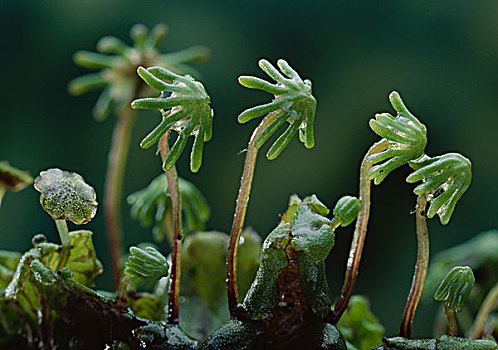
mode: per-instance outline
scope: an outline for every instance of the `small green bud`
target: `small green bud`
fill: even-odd
[[[456,312],[460,312],[465,304],[475,284],[475,280],[472,269],[467,266],[457,266],[452,269],[443,280],[434,295],[434,299],[438,301],[445,301],[448,307],[455,310]]]
[[[344,196],[338,200],[334,208],[333,212],[334,216],[334,220],[338,220],[343,228],[351,224],[356,218],[361,208],[361,202],[358,198],[351,196]]]
[[[130,247],[130,255],[126,263],[124,272],[129,275],[149,279],[159,279],[168,275],[169,264],[164,256],[154,248],[150,247],[143,249],[136,247]]]
[[[69,220],[75,224],[79,225],[84,224],[92,220],[96,213],[97,209],[96,195],[95,191],[90,185],[86,184],[84,180],[79,174],[65,171],[54,168],[42,172],[35,180],[34,186],[37,191],[41,193],[40,198],[40,202],[44,210],[55,220]]]

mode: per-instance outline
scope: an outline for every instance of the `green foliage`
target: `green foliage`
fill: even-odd
[[[351,196],[342,196],[337,202],[333,210],[334,217],[333,222],[337,222],[342,226],[340,227],[345,227],[351,224],[356,218],[361,208],[361,202],[358,198]]]
[[[410,166],[417,171],[415,171],[407,177],[406,182],[413,183],[419,181],[424,181],[413,190],[416,195],[429,194],[428,199],[431,204],[426,217],[431,218],[436,214],[438,214],[443,225],[448,223],[458,201],[468,188],[472,178],[471,167],[471,163],[468,159],[457,153],[449,153],[441,156],[431,157],[425,156],[417,160],[410,162]]]
[[[168,275],[169,264],[163,255],[153,247],[146,247],[143,249],[132,246],[130,249],[130,256],[129,256],[125,266],[124,273],[133,276],[148,279],[159,279]]]
[[[375,166],[368,172],[368,180],[374,180],[375,184],[380,184],[392,171],[409,162],[418,158],[423,154],[427,141],[427,131],[425,126],[407,109],[398,93],[394,90],[389,97],[392,106],[397,111],[398,115],[394,117],[388,113],[378,114],[369,123],[372,130],[387,141],[388,145],[387,149],[382,152],[373,154],[368,157],[368,161],[372,164],[383,163]]]
[[[159,125],[148,135],[144,138],[140,144],[142,148],[149,148],[158,141],[170,129],[175,130],[179,135],[176,141],[164,159],[163,170],[170,170],[176,162],[186,145],[189,136],[194,136],[194,142],[192,147],[190,167],[192,172],[197,172],[201,165],[204,142],[210,141],[212,134],[212,126],[213,112],[210,105],[210,98],[207,94],[203,85],[189,76],[182,76],[161,67],[153,67],[146,69],[139,66],[138,73],[143,80],[150,86],[162,92],[158,98],[144,98],[133,101],[131,105],[133,109],[159,109],[163,117]]]
[[[52,296],[44,288],[57,283],[59,279],[54,272],[58,264],[60,257],[61,247],[51,243],[39,243],[22,256],[16,268],[14,275],[9,277],[10,281],[0,299],[3,308],[7,308],[4,312],[14,318],[3,325],[3,330],[8,334],[20,333],[26,326],[35,329],[39,329],[39,322],[40,312],[44,313],[45,317],[51,317],[52,310],[46,308],[47,299]],[[72,253],[66,265],[70,273],[60,270],[61,277],[70,279],[82,287],[91,286],[96,275],[102,273],[102,267],[95,255],[90,231],[76,231],[69,234],[72,249]],[[10,307],[4,305],[5,301]],[[18,318],[22,319],[21,323]]]
[[[63,171],[59,169],[50,169],[42,172],[35,180],[34,186],[37,191],[41,193],[40,198],[40,202],[44,210],[55,220],[69,220],[78,225],[84,224],[92,220],[96,213],[97,209],[96,194],[93,188],[87,184],[79,174]]]
[[[142,226],[147,227],[151,226],[153,222],[153,235],[156,241],[162,241],[166,235],[170,244],[173,238],[172,215],[172,208],[167,179],[165,174],[161,174],[153,180],[147,187],[128,196],[127,200],[131,207],[130,212],[132,218],[139,221]],[[194,231],[203,231],[210,216],[210,209],[205,199],[195,185],[179,177],[179,188],[182,200],[183,221],[183,233],[187,234]]]
[[[312,85],[310,80],[302,80],[297,72],[283,59],[278,60],[277,64],[283,75],[267,60],[261,59],[258,66],[277,83],[273,84],[259,78],[248,76],[239,76],[239,83],[246,87],[265,91],[274,95],[275,99],[269,103],[247,109],[238,116],[239,123],[245,123],[255,118],[267,115],[274,114],[275,118],[270,124],[266,126],[255,140],[255,146],[259,148],[287,121],[289,125],[282,135],[272,145],[266,155],[268,159],[276,159],[299,129],[299,139],[308,148],[312,148],[314,144],[314,119],[316,107],[316,101],[312,94]],[[260,124],[261,126],[265,122],[266,118]]]
[[[346,340],[350,344],[359,350],[368,350],[377,345],[380,344],[385,331],[383,327],[370,309],[368,299],[363,296],[356,295],[351,298],[349,306],[337,325],[338,329],[343,335]]]
[[[453,309],[457,312],[460,312],[463,308],[475,284],[475,280],[473,272],[471,268],[467,266],[457,266],[450,271],[439,286],[434,295],[434,299],[438,301],[445,301],[447,307]]]
[[[285,249],[289,242],[290,223],[282,222],[267,236],[262,246],[260,264],[254,280],[244,300],[243,305],[244,308],[252,319],[261,319],[269,316],[270,308],[278,304],[278,277],[288,264],[287,255],[286,257]]]
[[[110,113],[115,105],[119,109],[125,108],[131,99],[137,94],[137,84],[136,71],[139,66],[152,66],[159,65],[180,74],[191,74],[195,76],[199,76],[198,72],[187,64],[205,60],[209,55],[209,51],[206,47],[197,46],[181,51],[165,54],[161,54],[158,49],[159,45],[167,34],[168,28],[165,24],[159,23],[149,32],[144,25],[138,24],[132,27],[130,35],[134,42],[133,46],[129,46],[116,37],[107,36],[100,39],[96,46],[99,53],[87,51],[78,51],[74,56],[74,62],[83,67],[94,70],[100,70],[100,72],[88,74],[74,79],[68,85],[69,92],[73,95],[79,95],[91,90],[104,88],[92,112],[96,120],[103,121]]]
[[[316,203],[326,210],[321,212],[329,212],[324,205],[320,203],[316,197],[311,198],[305,198],[303,202],[298,208],[291,223],[291,229],[293,237],[291,243],[293,248],[298,251],[304,251],[314,261],[323,261],[327,256],[334,244],[334,231],[330,225],[331,221],[317,212],[314,204]]]
[[[326,276],[325,261],[313,261],[311,257],[304,252],[299,252],[299,278],[301,283],[301,287],[306,298],[307,303],[315,315],[320,318],[325,317],[329,312],[331,304],[329,289]]]

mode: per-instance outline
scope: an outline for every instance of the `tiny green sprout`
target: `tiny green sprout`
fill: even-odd
[[[357,198],[353,196],[342,196],[337,202],[333,210],[334,217],[332,221],[333,226],[337,227],[338,226],[345,227],[351,224],[356,218],[361,208],[361,201]]]
[[[398,92],[394,91],[388,96],[393,107],[398,112],[398,116],[394,117],[388,113],[377,114],[374,119],[370,120],[369,124],[372,130],[378,135],[387,140],[388,147],[385,151],[373,154],[368,157],[368,161],[372,164],[383,163],[375,166],[370,170],[367,176],[369,180],[374,180],[375,184],[379,184],[394,170],[407,163],[420,157],[424,152],[427,142],[427,128],[416,117],[411,114],[404,104]]]
[[[440,217],[440,221],[444,225],[448,223],[458,201],[468,188],[472,179],[471,164],[470,160],[457,153],[450,153],[440,156],[432,157],[425,156],[418,160],[411,161],[410,165],[415,171],[407,177],[406,182],[411,183],[419,181],[424,181],[413,190],[416,195],[428,194],[428,200],[431,204],[427,213],[427,218],[432,218],[436,214]]]
[[[110,113],[114,106],[121,108],[126,107],[129,102],[136,95],[136,79],[135,72],[138,66],[143,65],[147,66],[160,65],[182,74],[191,74],[197,76],[198,72],[186,64],[193,62],[202,61],[209,57],[209,50],[204,47],[198,46],[174,53],[162,54],[157,49],[168,32],[168,26],[160,22],[149,32],[147,27],[141,24],[134,25],[130,31],[130,35],[134,42],[133,46],[129,46],[116,37],[108,36],[104,37],[97,42],[97,53],[88,51],[77,51],[74,56],[74,62],[82,67],[102,71],[77,77],[70,82],[68,88],[71,95],[79,95],[91,90],[104,88],[92,112],[96,120],[103,121]]]
[[[242,86],[253,89],[259,89],[272,94],[276,97],[272,102],[247,109],[238,116],[238,121],[243,124],[257,117],[272,115],[272,120],[260,133],[254,141],[255,146],[259,148],[287,121],[289,125],[282,135],[272,145],[266,155],[268,159],[276,159],[299,129],[299,140],[308,148],[312,148],[314,144],[314,119],[316,107],[316,101],[312,94],[312,82],[307,79],[303,81],[297,72],[283,59],[278,59],[277,64],[284,76],[267,60],[261,59],[258,66],[270,77],[276,81],[276,85],[259,78],[250,76],[239,76],[239,82]],[[263,120],[260,125],[264,124]]]
[[[84,180],[79,174],[60,170],[55,168],[41,172],[34,182],[34,187],[40,194],[40,203],[42,207],[52,218],[55,222],[59,233],[62,244],[61,258],[59,262],[58,269],[62,268],[66,264],[70,254],[70,240],[66,220],[70,221],[77,225],[84,224],[92,220],[96,213],[97,209],[96,192],[90,185],[86,184]]]
[[[475,284],[475,280],[473,272],[471,268],[467,266],[457,266],[450,271],[443,280],[437,289],[434,295],[434,299],[438,301],[444,301],[445,311],[448,319],[449,329],[449,334],[453,336],[458,336],[458,326],[455,313],[462,311],[463,308]]]
[[[156,241],[162,241],[166,235],[170,244],[173,244],[173,229],[172,206],[167,179],[165,173],[158,176],[145,188],[129,195],[127,199],[131,207],[130,212],[132,218],[139,221],[142,226],[149,227],[154,221],[153,228],[153,235]],[[210,216],[210,209],[206,200],[194,184],[179,177],[179,188],[182,199],[182,208],[184,219],[184,232],[187,233],[195,231],[201,231],[205,229],[205,225]]]
[[[0,161],[0,205],[7,189],[16,192],[21,190],[33,183],[33,179],[30,174],[24,171],[18,169],[12,166],[9,162],[5,161]]]
[[[163,255],[153,247],[146,247],[143,249],[131,246],[130,249],[130,255],[125,265],[124,273],[133,276],[148,279],[155,279],[157,280],[168,275],[169,264]]]
[[[201,165],[204,142],[210,141],[212,134],[212,126],[213,112],[210,105],[210,98],[202,84],[189,76],[182,76],[160,67],[153,67],[146,69],[140,66],[137,72],[146,83],[157,90],[161,91],[161,96],[154,98],[144,98],[133,101],[131,105],[133,109],[159,109],[163,115],[163,119],[155,129],[141,141],[140,147],[147,149],[157,142],[170,129],[175,130],[179,135],[176,141],[164,159],[163,169],[167,171],[172,169],[186,145],[189,136],[194,136],[194,142],[192,147],[190,168],[192,172],[197,172]]]

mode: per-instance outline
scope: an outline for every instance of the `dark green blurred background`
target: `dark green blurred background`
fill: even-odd
[[[86,72],[72,64],[72,54],[79,49],[94,50],[97,40],[104,35],[116,35],[129,43],[128,31],[134,23],[154,24],[165,21],[170,27],[170,33],[161,48],[165,53],[200,43],[210,47],[213,54],[209,62],[198,65],[215,108],[214,139],[205,146],[204,164],[198,174],[189,173],[187,154],[178,163],[179,174],[199,185],[212,207],[211,228],[227,232],[230,227],[244,156],[240,151],[244,149],[256,122],[239,126],[235,117],[245,108],[269,100],[269,96],[239,87],[236,78],[242,74],[264,75],[258,70],[257,59],[264,57],[274,62],[283,56],[305,77],[311,79],[318,102],[315,149],[307,150],[295,139],[276,161],[268,161],[260,153],[247,220],[263,237],[276,225],[278,213],[284,210],[290,193],[314,194],[331,207],[342,194],[357,194],[359,165],[365,151],[377,137],[368,129],[368,120],[377,112],[391,111],[387,97],[391,90],[398,90],[413,113],[427,125],[429,132],[428,155],[435,155],[452,151],[461,152],[472,160],[474,173],[472,185],[459,204],[450,223],[443,228],[435,218],[429,222],[432,253],[466,240],[480,231],[498,226],[497,178],[498,168],[496,162],[498,117],[498,5],[497,1],[295,1],[170,1],[64,0],[26,1],[4,0],[0,3],[1,63],[2,71],[0,129],[0,158],[34,174],[51,167],[77,171],[96,189],[101,203],[107,155],[114,117],[99,125],[90,114],[98,93],[76,98],[68,96],[65,85],[72,78]],[[374,311],[386,326],[389,334],[396,334],[410,284],[416,252],[413,209],[415,201],[413,186],[404,183],[409,169],[402,168],[373,190],[372,218],[356,291],[369,296]],[[8,193],[0,211],[1,249],[26,250],[34,233],[44,232],[50,240],[58,240],[54,223],[38,204],[38,193],[31,188],[16,194]],[[160,161],[153,150],[140,150],[139,141],[158,121],[158,114],[141,112],[135,128],[125,183],[125,195],[145,186],[160,172]],[[331,290],[336,296],[341,285],[352,233],[351,228],[337,232],[336,245],[328,260]],[[102,206],[96,217],[86,228],[93,230],[98,254],[109,272]],[[129,219],[127,204],[123,202],[127,245],[151,239],[151,233]],[[434,304],[420,307],[415,320],[414,335],[429,335]],[[106,273],[97,280],[99,288],[111,288],[110,274]]]

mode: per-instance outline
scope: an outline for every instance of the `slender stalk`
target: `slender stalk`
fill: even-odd
[[[388,148],[387,140],[383,139],[371,146],[363,160],[360,169],[360,173],[359,198],[361,202],[361,209],[358,215],[346,270],[344,283],[333,312],[333,323],[338,322],[348,305],[353,292],[357,276],[363,248],[368,224],[370,209],[370,193],[371,181],[367,180],[368,171],[372,168],[372,164],[367,159],[370,155],[384,151]]]
[[[471,333],[470,337],[474,339],[480,339],[483,331],[485,322],[490,313],[496,308],[498,307],[498,282],[490,291],[485,298],[481,306],[474,322],[471,328]]]
[[[119,281],[121,273],[120,262],[123,253],[122,240],[123,235],[122,231],[121,214],[122,190],[123,180],[133,124],[134,124],[136,113],[126,104],[119,116],[113,134],[111,148],[109,152],[105,186],[104,206],[105,218],[112,270],[115,289],[119,289]]]
[[[448,335],[453,336],[458,336],[458,325],[456,317],[456,313],[454,309],[448,307],[446,302],[444,303],[445,309],[445,313],[447,317],[448,321]]]
[[[67,225],[65,220],[55,220],[56,225],[62,245],[61,253],[57,268],[58,270],[66,265],[69,259],[70,255],[71,246],[69,233]]]
[[[175,165],[170,170],[165,172],[167,178],[169,191],[171,196],[174,238],[173,239],[172,262],[171,271],[169,281],[169,288],[168,293],[169,297],[168,302],[168,316],[167,320],[168,324],[177,325],[179,322],[179,297],[180,287],[181,265],[182,226],[181,203],[181,195],[179,189],[178,177]],[[168,140],[169,132],[168,130],[161,138],[159,142],[160,151],[163,162],[169,150]]]
[[[413,320],[422,292],[425,282],[428,267],[429,257],[429,239],[426,220],[425,212],[427,201],[426,194],[417,197],[416,215],[417,245],[418,243],[417,259],[411,287],[400,326],[400,335],[406,338],[410,338],[411,334],[411,327]]]
[[[231,317],[235,318],[238,305],[237,274],[237,260],[238,244],[244,223],[246,211],[250,195],[256,160],[257,159],[258,149],[254,144],[255,140],[266,127],[277,118],[278,114],[273,112],[266,116],[254,131],[248,144],[245,162],[238,195],[236,202],[236,207],[230,235],[229,246],[227,260],[227,290],[229,309]]]
[[[116,292],[115,306],[119,309],[125,309],[127,306],[127,295],[128,287],[132,277],[130,275],[126,274],[122,274],[120,281],[119,286]]]
[[[6,192],[6,187],[1,185],[0,186],[0,206],[1,206],[3,198]]]

